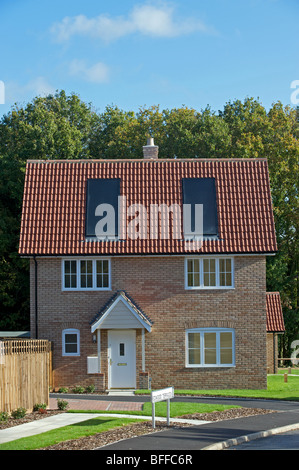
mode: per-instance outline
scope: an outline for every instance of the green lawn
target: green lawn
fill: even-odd
[[[171,402],[170,407],[170,417],[179,417],[186,414],[199,413],[207,413],[215,411],[222,411],[227,409],[236,408],[241,408],[238,406],[215,404],[190,403],[180,402]],[[144,404],[142,411],[134,411],[130,410],[126,411],[103,411],[89,410],[84,412],[96,413],[127,414],[131,415],[148,416],[152,416],[152,404],[149,402]],[[163,417],[167,416],[167,402],[157,402],[155,405],[155,416]],[[83,411],[70,410],[70,412],[76,413],[80,413]]]
[[[98,411],[100,418],[95,418],[54,430],[50,431],[34,436],[26,438],[22,438],[5,444],[0,444],[0,450],[32,450],[53,445],[60,442],[96,434],[117,427],[136,422],[140,422],[140,420],[131,418],[113,418],[101,417],[99,413],[108,413],[104,411]],[[206,413],[214,411],[220,411],[232,408],[239,408],[238,406],[220,405],[215,405],[184,403],[176,403],[172,402],[170,406],[170,413],[171,417],[179,416],[184,414],[197,413]],[[112,413],[130,414],[151,416],[152,412],[151,403],[145,403],[143,411],[127,411],[109,412]],[[158,402],[155,406],[155,417],[166,417],[167,413],[167,407],[166,402]],[[93,410],[89,413],[94,413],[97,411]],[[84,409],[84,413],[89,412]]]
[[[113,429],[117,427],[121,427],[138,421],[133,419],[125,418],[126,419],[101,417],[99,417],[75,424],[70,425],[34,436],[23,438],[3,444],[0,444],[0,450],[34,450],[56,444],[67,440],[76,439],[83,437],[92,435]]]
[[[284,381],[284,377],[281,373],[277,375],[268,375],[268,383],[267,390],[260,390],[226,389],[220,390],[183,390],[175,389],[175,395],[183,395],[185,394],[195,396],[195,395],[208,396],[223,396],[246,397],[272,399],[295,400],[299,400],[299,376],[288,376],[288,380],[286,384]],[[150,390],[138,390],[135,394],[150,394]]]

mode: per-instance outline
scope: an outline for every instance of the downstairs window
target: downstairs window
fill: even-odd
[[[211,328],[198,328],[194,329],[186,330],[186,367],[230,367],[235,365],[235,344],[234,331],[233,329]]]

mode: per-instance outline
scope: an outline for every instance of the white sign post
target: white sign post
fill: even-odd
[[[174,387],[169,387],[167,388],[151,392],[152,414],[152,424],[153,430],[155,427],[155,403],[161,401],[166,401],[167,399],[167,424],[169,427],[170,423],[170,399],[174,397]]]

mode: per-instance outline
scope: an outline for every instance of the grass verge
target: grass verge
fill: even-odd
[[[100,417],[95,418],[49,431],[41,434],[23,438],[6,443],[0,444],[0,450],[33,450],[38,449],[59,443],[65,441],[92,435],[134,423],[141,420],[137,420],[126,418],[114,418]]]
[[[215,411],[222,411],[233,408],[241,408],[238,406],[211,404],[192,403],[176,402],[171,402],[170,407],[170,418],[179,417],[183,415],[197,413],[207,413]],[[121,411],[117,411],[87,410],[89,411],[84,410],[84,412],[96,413],[115,414],[124,414],[144,416],[152,416],[152,407],[151,403],[145,403],[141,411],[131,410]],[[157,402],[155,405],[155,417],[167,417],[167,402]],[[70,410],[70,412],[75,413],[80,413],[83,411],[75,410]]]
[[[206,396],[222,396],[233,397],[256,398],[272,399],[293,400],[299,400],[299,377],[289,375],[286,382],[284,382],[284,376],[280,374],[276,375],[268,375],[267,390],[256,390],[230,389],[208,390],[203,389],[201,390],[183,390],[175,389],[175,395]],[[135,394],[150,394],[151,390],[137,390]]]

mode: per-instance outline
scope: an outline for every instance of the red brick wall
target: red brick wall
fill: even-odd
[[[152,388],[172,386],[178,389],[266,388],[266,303],[265,258],[261,256],[235,257],[235,289],[221,290],[184,290],[184,257],[172,257],[117,257],[111,259],[112,281],[112,291],[61,292],[61,259],[38,258],[38,324],[39,338],[48,339],[54,343],[54,374],[55,386],[67,386],[95,384],[95,376],[87,375],[87,355],[97,355],[97,345],[92,343],[92,336],[89,323],[102,307],[117,290],[125,290],[154,322],[151,333],[145,332],[145,370],[152,379]],[[185,368],[185,329],[194,327],[230,327],[235,329],[235,346],[236,366],[229,368]],[[81,357],[62,357],[62,331],[66,328],[79,328],[81,337]],[[102,353],[101,360],[102,366],[101,371],[105,376],[105,387],[107,387],[107,333],[103,329],[101,341]],[[31,266],[31,325],[33,338],[35,333],[34,284],[34,262]],[[137,387],[139,387],[138,378],[141,371],[141,330],[137,330]]]

